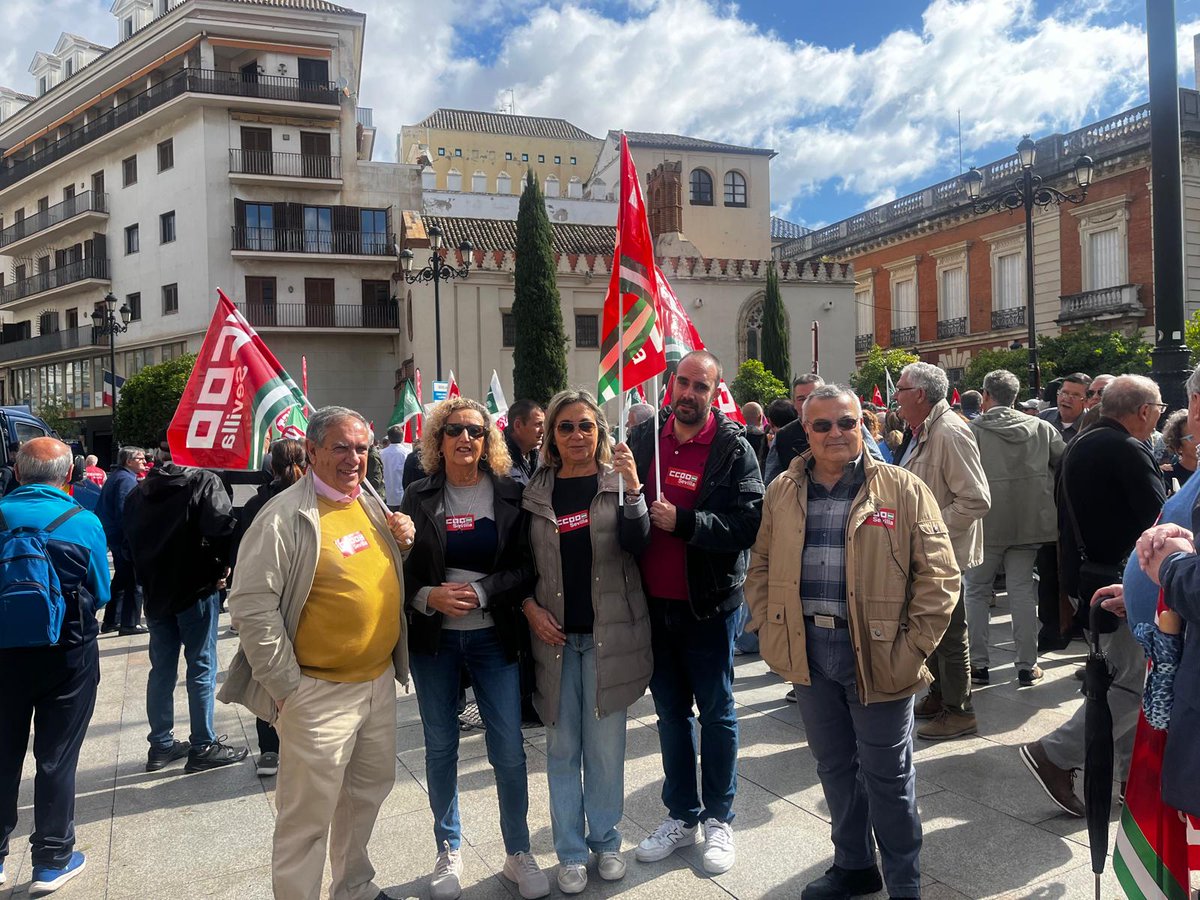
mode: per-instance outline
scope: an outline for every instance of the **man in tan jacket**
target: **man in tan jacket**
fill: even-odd
[[[964,571],[983,562],[983,519],[990,507],[990,493],[974,437],[965,421],[951,410],[945,398],[949,387],[946,373],[935,365],[917,362],[903,368],[894,395],[911,434],[897,451],[897,463],[919,477],[933,492],[949,530],[959,568]],[[915,718],[929,720],[918,729],[917,736],[929,740],[944,740],[976,733],[977,725],[970,697],[968,640],[964,600],[960,596],[945,635],[929,662],[934,678],[928,694],[916,705]]]
[[[767,488],[762,521],[751,556],[745,594],[752,618],[747,629],[759,633],[761,654],[772,670],[796,686],[797,700],[831,814],[835,862],[823,877],[804,888],[802,900],[833,900],[880,891],[885,880],[891,900],[919,897],[921,829],[916,803],[912,740],[914,695],[932,680],[926,662],[945,630],[959,592],[960,578],[947,529],[931,492],[917,477],[897,467],[877,462],[863,451],[860,403],[851,390],[833,385],[818,387],[806,401],[802,418],[811,447]],[[884,868],[881,880],[872,835],[877,838]]]
[[[228,605],[241,642],[219,699],[242,704],[277,727],[281,741],[271,879],[276,900],[318,900],[327,845],[331,844],[332,900],[375,900],[384,896],[376,885],[366,848],[381,805],[393,786],[395,774],[395,681],[408,682],[408,659],[403,614],[402,559],[415,537],[411,518],[390,512],[362,492],[370,446],[369,426],[360,414],[342,407],[326,407],[313,414],[307,431],[308,474],[265,505],[244,536]]]

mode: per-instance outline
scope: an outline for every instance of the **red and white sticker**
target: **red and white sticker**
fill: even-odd
[[[880,526],[894,530],[896,526],[896,513],[894,509],[882,508],[877,512],[872,514],[866,519],[865,524],[868,525]]]
[[[590,526],[589,525],[589,510],[586,509],[575,513],[567,514],[557,519],[557,523],[560,533],[566,533]]]
[[[665,479],[666,484],[690,491],[695,491],[698,489],[701,473],[678,468],[672,467],[668,469]]]
[[[475,530],[475,516],[472,514],[447,516],[446,521],[446,528],[447,532],[466,532]]]
[[[344,557],[349,557],[368,548],[369,544],[367,540],[361,531],[356,531],[335,540],[335,544]]]

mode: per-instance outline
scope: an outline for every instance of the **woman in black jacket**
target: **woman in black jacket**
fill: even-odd
[[[503,436],[482,404],[457,396],[438,405],[428,416],[419,452],[427,477],[406,489],[400,510],[413,519],[417,538],[404,566],[411,669],[424,730],[427,781],[438,854],[429,891],[433,900],[451,900],[459,895],[462,866],[457,781],[459,730],[457,707],[460,668],[468,669],[486,730],[488,757],[496,776],[501,828],[508,856],[503,871],[526,899],[547,895],[549,882],[529,850],[527,774],[521,731],[521,689],[518,656],[523,625],[516,612],[532,577],[527,514],[521,508],[521,487],[506,476],[511,464]]]

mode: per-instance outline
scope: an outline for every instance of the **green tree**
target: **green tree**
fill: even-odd
[[[870,400],[877,385],[886,400],[886,387],[885,370],[891,374],[893,384],[898,380],[901,370],[908,364],[919,361],[919,355],[900,348],[890,348],[885,350],[875,344],[868,353],[862,365],[849,379],[850,385],[856,393]]]
[[[541,189],[533,170],[528,169],[525,189],[520,200],[517,222],[514,299],[512,309],[516,334],[514,350],[514,399],[533,399],[545,405],[554,394],[568,387],[566,341],[552,249],[552,232]]]
[[[983,378],[991,371],[1001,369],[1011,372],[1018,378],[1024,391],[1028,385],[1028,350],[1023,348],[1018,350],[997,348],[978,351],[966,369],[960,390],[982,390]],[[1019,397],[1023,399],[1026,394],[1019,392]]]
[[[764,368],[785,384],[790,384],[792,373],[789,355],[789,341],[786,315],[781,296],[777,271],[773,263],[767,269],[767,279],[762,314],[762,346],[761,355]]]
[[[36,413],[66,442],[79,437],[82,431],[82,423],[74,417],[74,407],[68,402],[54,398],[41,402]]]
[[[1076,330],[1041,340],[1039,351],[1043,385],[1056,377],[1079,371],[1090,375],[1103,374],[1144,374],[1150,371],[1152,347],[1143,338],[1139,329],[1128,335],[1118,330],[1105,330],[1092,325],[1086,325]]]
[[[159,364],[145,367],[127,380],[121,389],[116,411],[116,432],[121,444],[148,446],[155,445],[173,417],[196,361],[196,354],[187,354]]]
[[[1191,356],[1190,363],[1193,367],[1200,364],[1200,310],[1196,310],[1185,322],[1185,342],[1189,349]]]
[[[773,399],[789,397],[789,386],[766,370],[762,361],[751,359],[743,363],[739,368],[737,376],[730,385],[730,390],[739,407],[750,401],[758,402],[765,408]]]

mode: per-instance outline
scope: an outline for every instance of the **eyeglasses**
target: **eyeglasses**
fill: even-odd
[[[913,390],[917,390],[922,388],[914,386],[907,386],[905,387],[896,387],[893,391],[893,395],[906,391]]]
[[[1098,396],[1102,393],[1102,389],[1100,390],[1090,390],[1086,391],[1085,395],[1088,399]]]
[[[465,431],[471,440],[478,440],[482,438],[486,431],[485,426],[472,423],[448,423],[443,428],[443,435],[453,438],[458,438]]]
[[[1155,406],[1159,408],[1160,414],[1164,412],[1168,409],[1168,404],[1160,402],[1158,403],[1148,403],[1143,405],[1151,406]]]
[[[810,422],[809,426],[814,432],[823,434],[831,431],[835,424],[841,432],[846,432],[854,430],[859,426],[860,420],[850,416],[846,416],[833,421],[822,419],[817,419]]]
[[[568,420],[559,421],[556,425],[557,431],[561,434],[567,435],[573,433],[577,428],[583,434],[592,434],[596,429],[597,425],[595,421],[585,419],[578,422],[578,423]]]

